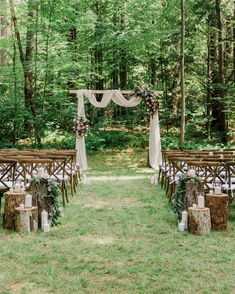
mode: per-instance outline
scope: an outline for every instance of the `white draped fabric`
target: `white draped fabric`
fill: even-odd
[[[91,90],[78,90],[77,92],[78,104],[78,108],[77,113],[79,117],[85,117],[84,101],[84,97],[88,98],[89,102],[94,106],[98,108],[104,108],[108,106],[111,101],[115,102],[118,105],[124,107],[134,107],[140,104],[141,100],[140,98],[134,97],[128,100],[124,97],[120,91],[116,90],[109,90],[105,92],[103,96],[101,102],[97,101],[95,96]],[[161,150],[160,130],[159,121],[159,116],[157,112],[153,117],[150,118],[150,126],[149,149],[149,158],[150,164],[153,169],[158,169],[159,165],[162,161]],[[86,154],[85,139],[84,137],[77,136],[76,140],[77,158],[77,165],[79,165],[81,170],[87,170],[88,167]]]

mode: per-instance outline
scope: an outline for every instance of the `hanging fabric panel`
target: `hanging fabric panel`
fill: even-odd
[[[109,104],[112,101],[118,105],[124,107],[134,107],[140,104],[141,100],[142,99],[134,97],[128,100],[124,97],[120,91],[116,90],[109,90],[105,92],[100,103],[96,98],[91,90],[77,90],[78,105],[77,116],[85,118],[84,101],[84,97],[88,98],[89,102],[94,106],[98,108],[106,108]],[[150,119],[150,125],[149,148],[149,158],[150,164],[152,168],[157,170],[162,161],[161,150],[160,130],[159,121],[159,116],[157,111]],[[83,137],[77,136],[76,140],[77,158],[77,163],[81,170],[87,170],[88,168],[86,153],[85,142],[85,138]]]

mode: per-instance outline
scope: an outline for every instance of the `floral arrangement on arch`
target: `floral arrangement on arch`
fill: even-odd
[[[155,92],[144,85],[139,85],[141,86],[136,86],[134,92],[134,96],[137,97],[142,98],[143,102],[145,103],[147,107],[147,111],[153,116],[159,109],[159,98],[160,98]]]
[[[75,119],[74,120],[74,124],[73,129],[77,134],[77,135],[81,137],[85,136],[85,135],[88,130],[89,125],[88,122],[85,117],[82,117],[77,115]]]

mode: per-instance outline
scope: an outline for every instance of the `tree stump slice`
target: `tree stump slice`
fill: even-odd
[[[182,209],[188,211],[188,208],[193,206],[193,204],[197,204],[198,202],[198,195],[203,192],[203,183],[197,182],[193,182],[189,181],[187,182],[186,183],[186,190],[185,197],[183,202],[184,204],[184,208]]]
[[[192,234],[199,235],[205,235],[210,233],[211,227],[210,209],[208,208],[199,209],[199,208],[190,207],[188,210],[189,222],[189,229]]]
[[[229,198],[228,194],[222,194],[218,195],[214,194],[206,194],[205,205],[210,209],[211,217],[211,221],[212,229],[219,230],[225,230],[228,228],[229,208]]]
[[[20,204],[24,203],[26,194],[25,192],[18,192],[20,193],[14,192],[9,191],[5,193],[5,201],[3,219],[3,227],[6,229],[10,229],[14,230],[15,228],[16,213],[15,208],[20,206]]]
[[[16,209],[15,207],[16,215],[16,220],[15,225],[17,233],[18,232],[34,232],[38,230],[38,209],[37,207],[27,208],[23,208],[17,207]]]

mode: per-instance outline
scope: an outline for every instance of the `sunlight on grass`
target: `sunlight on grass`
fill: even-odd
[[[90,167],[89,174],[92,178],[91,185],[80,185],[79,192],[71,199],[71,203],[65,209],[61,225],[53,229],[48,236],[40,232],[33,234],[19,234],[0,230],[0,293],[57,293],[62,294],[83,293],[235,293],[234,269],[235,271],[234,204],[231,208],[230,226],[228,232],[213,232],[207,236],[194,236],[187,233],[177,233],[176,220],[163,191],[158,187],[150,185],[149,177],[153,172],[145,167],[146,153],[129,150],[117,154],[113,152],[94,154],[89,157]]]

